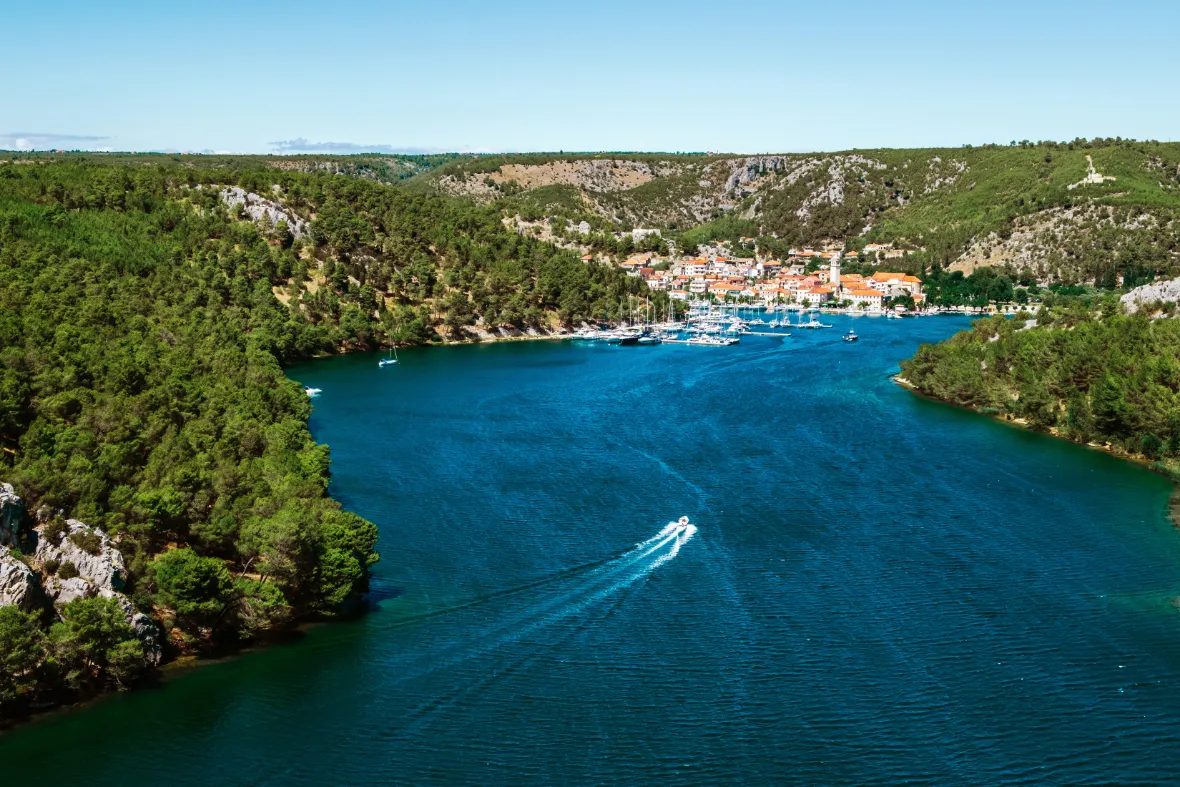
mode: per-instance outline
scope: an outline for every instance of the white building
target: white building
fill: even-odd
[[[851,301],[854,307],[863,305],[866,309],[880,309],[882,305],[884,295],[880,291],[866,287],[865,289],[845,290],[840,298]]]

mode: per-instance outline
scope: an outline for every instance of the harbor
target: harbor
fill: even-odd
[[[832,323],[822,321],[834,315],[865,317],[879,316],[889,319],[902,319],[897,312],[866,312],[862,310],[821,310],[815,307],[785,306],[741,306],[694,302],[686,313],[658,322],[651,320],[631,320],[622,325],[586,326],[564,337],[569,341],[588,344],[598,343],[621,346],[648,346],[667,344],[720,347],[738,345],[743,337],[789,338],[794,330],[817,331],[828,330],[837,327]],[[860,337],[850,329],[842,335],[845,341],[855,341]]]

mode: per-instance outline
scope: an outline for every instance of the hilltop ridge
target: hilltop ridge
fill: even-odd
[[[914,253],[913,265],[937,265],[968,273],[983,265],[1005,268],[1043,281],[1115,283],[1173,271],[1179,260],[1177,241],[1180,229],[1180,144],[1115,140],[933,149],[890,149],[779,155],[548,154],[460,157],[405,179],[406,186],[495,205],[528,221],[547,221],[554,237],[572,239],[590,232],[616,233],[649,227],[683,239],[682,247],[713,240],[755,237],[769,253],[780,253],[786,245],[841,241],[853,250],[874,242],[891,242]]]

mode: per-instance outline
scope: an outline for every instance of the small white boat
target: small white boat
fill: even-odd
[[[677,523],[681,528],[689,526],[690,521],[688,516],[683,516],[679,518]]]
[[[319,395],[323,391],[319,388],[311,387],[305,387],[304,391],[309,398],[313,398]]]
[[[854,331],[850,329],[843,337],[843,340],[847,342],[853,342],[857,341],[859,337],[857,335]]]
[[[388,356],[379,360],[379,367],[383,367],[396,364],[398,363],[395,344],[390,343],[390,352]]]
[[[691,345],[708,346],[727,346],[739,343],[740,339],[736,337],[730,337],[714,335],[703,335],[694,337],[687,340],[686,343]]]

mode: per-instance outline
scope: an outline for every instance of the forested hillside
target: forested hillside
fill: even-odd
[[[1158,461],[1171,473],[1180,467],[1180,322],[1174,319],[1150,319],[1147,314],[1123,315],[1116,298],[1108,297],[1099,302],[1067,298],[1040,311],[1033,326],[1023,315],[1013,320],[998,316],[975,322],[974,327],[936,345],[924,345],[902,365],[902,377],[918,391],[944,401],[1026,423],[1031,427],[1079,442],[1107,445],[1117,452]]]
[[[115,599],[96,597],[84,571],[52,549],[115,563],[119,589],[161,626],[167,655],[236,640],[310,614],[333,614],[367,589],[368,568],[376,559],[377,529],[328,498],[329,452],[308,433],[308,397],[281,370],[286,361],[382,341],[422,342],[456,334],[479,317],[487,325],[538,325],[591,316],[642,290],[642,283],[506,229],[497,212],[441,197],[413,194],[360,178],[263,166],[198,168],[110,160],[0,163],[0,478],[12,484],[35,519],[21,524],[3,559],[7,578],[31,568],[59,602],[55,610],[29,601],[0,609],[0,658],[9,672],[0,683],[0,706],[7,710],[127,683],[148,664]]]
[[[1180,145],[1118,139],[938,149],[865,150],[825,154],[685,156],[646,154],[542,155],[460,158],[409,179],[407,186],[466,196],[533,220],[547,217],[554,232],[575,241],[594,241],[593,235],[642,227],[657,228],[691,246],[708,240],[758,237],[760,246],[778,252],[794,245],[840,242],[856,250],[871,242],[891,243],[912,253],[904,261],[909,270],[937,265],[969,272],[984,264],[1046,284],[1091,282],[1114,287],[1124,276],[1136,281],[1170,272],[1180,263]],[[591,225],[591,236],[572,230],[581,220]]]

